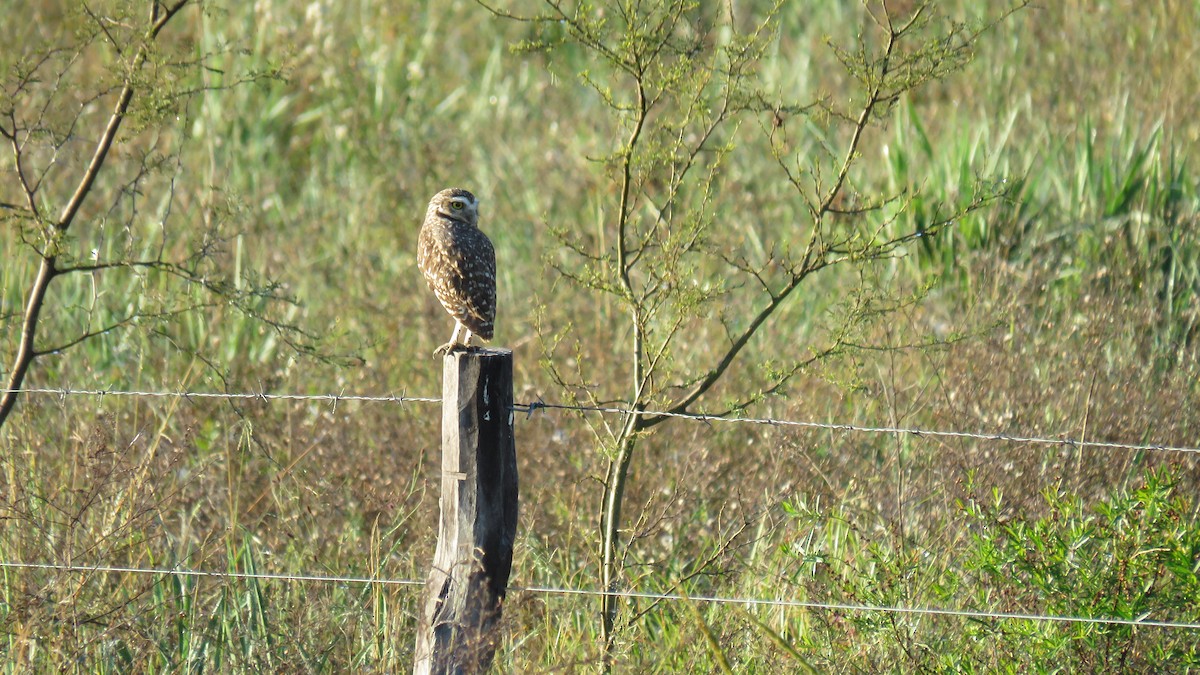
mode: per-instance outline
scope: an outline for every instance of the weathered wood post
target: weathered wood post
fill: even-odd
[[[498,641],[497,627],[510,573],[518,510],[518,483],[513,426],[512,351],[499,349],[478,349],[448,353],[443,360],[442,445],[442,472],[438,544],[426,586],[417,631],[414,674],[482,673],[490,666]]]

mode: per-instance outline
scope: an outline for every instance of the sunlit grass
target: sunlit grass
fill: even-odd
[[[517,401],[562,399],[539,367],[535,311],[580,328],[580,354],[619,371],[613,342],[588,338],[591,325],[621,339],[622,318],[548,272],[547,258],[560,259],[551,226],[596,233],[615,208],[599,163],[616,130],[576,75],[585,54],[566,52],[561,61],[509,51],[524,27],[494,19],[474,3],[299,3],[281,0],[233,5],[196,17],[190,27],[198,54],[239,46],[203,77],[211,87],[241,68],[281,65],[285,78],[199,94],[176,130],[182,167],[172,227],[198,229],[220,220],[228,233],[215,265],[276,280],[299,302],[283,316],[328,339],[325,348],[365,359],[356,367],[298,358],[246,314],[219,306],[104,336],[36,363],[29,386],[437,395],[441,367],[429,354],[451,328],[415,271],[415,237],[428,195],[452,183],[476,190],[501,263],[498,345],[515,348]],[[823,367],[755,410],[761,415],[1189,445],[1200,443],[1196,360],[1200,305],[1200,168],[1189,150],[1200,135],[1194,60],[1200,17],[1187,3],[1071,2],[1028,10],[985,37],[967,71],[896,105],[851,178],[909,194],[887,214],[900,229],[996,185],[1008,194],[873,274],[892,296],[923,298],[868,329],[869,345],[949,344],[881,353],[867,348]],[[420,579],[434,550],[438,440],[436,406],[301,402],[26,398],[0,435],[0,559],[15,561]],[[1002,536],[1011,518],[1087,517],[1087,506],[1118,502],[1137,489],[1147,466],[1171,462],[1182,491],[1195,490],[1196,466],[1186,458],[907,439],[678,423],[654,437],[631,479],[631,582],[635,590],[911,605],[976,606],[1012,592],[963,571],[964,546]],[[419,590],[409,587],[12,570],[0,572],[0,645],[7,671],[393,671],[409,668]],[[638,601],[625,608],[617,655],[620,672],[711,672],[725,658],[737,672],[1006,668],[1022,643],[1041,664],[1074,658],[1058,629],[827,612]],[[596,589],[599,450],[578,417],[546,411],[517,420],[523,494],[513,584]],[[601,658],[597,599],[513,592],[496,669],[517,672],[596,670]],[[735,140],[748,150],[732,158],[719,231],[765,259],[806,216],[778,175],[759,130],[746,123]],[[184,305],[205,300],[151,275],[111,271],[58,279],[42,335],[49,345],[125,316],[149,295]],[[815,95],[840,91],[823,38],[853,36],[863,16],[857,5],[833,2],[807,13],[789,12],[763,72],[769,86]],[[763,354],[787,354],[818,342],[836,310],[842,279],[830,276],[780,312],[780,327],[752,345]],[[33,268],[8,220],[0,244],[0,352],[9,353]],[[111,253],[116,240],[90,219],[69,243],[75,257]],[[1007,510],[971,520],[967,479],[984,493],[996,487]],[[138,253],[154,250],[161,201],[148,199]],[[1138,654],[1149,667],[1184,653],[1174,635]],[[725,385],[729,396],[761,385],[762,374],[746,368]],[[1025,594],[1009,610],[1092,612],[1092,603],[1030,607]],[[2,152],[0,200],[10,202],[11,154]],[[1076,491],[1085,505],[1045,499],[1045,491]],[[735,205],[752,204],[771,218],[749,222]],[[788,128],[814,130],[806,119],[793,118]]]

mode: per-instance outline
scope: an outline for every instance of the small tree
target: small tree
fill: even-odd
[[[232,279],[218,267],[216,258],[228,236],[223,232],[226,201],[212,185],[207,194],[178,190],[185,171],[180,151],[189,134],[190,104],[198,94],[278,76],[275,70],[223,72],[216,65],[234,52],[200,53],[193,40],[169,37],[168,26],[185,21],[189,5],[201,11],[200,1],[82,3],[53,24],[73,27],[54,36],[28,35],[35,20],[9,16],[7,33],[22,25],[22,35],[5,35],[13,50],[0,59],[0,136],[9,150],[0,187],[0,224],[11,239],[7,269],[30,272],[23,310],[0,313],[0,324],[20,326],[0,344],[8,368],[0,401],[0,426],[9,418],[31,366],[40,358],[60,353],[104,335],[135,325],[167,338],[167,321],[224,304],[266,324],[294,347],[310,351],[304,332],[264,314],[273,302],[286,301],[275,284],[255,284],[247,274]],[[68,277],[91,284],[90,300],[83,302],[54,297],[50,286]],[[53,305],[63,310],[54,322],[51,340],[43,338],[42,315]]]
[[[556,356],[570,343],[570,327],[543,326],[546,366],[554,380],[579,403],[597,405],[619,399],[632,410],[619,425],[592,427],[608,458],[600,530],[600,572],[605,590],[620,589],[625,548],[621,541],[622,508],[629,470],[642,439],[670,417],[646,411],[734,415],[772,395],[782,394],[789,381],[818,362],[851,348],[857,327],[888,309],[865,283],[846,289],[840,315],[818,345],[773,359],[751,346],[773,328],[799,289],[832,270],[860,271],[897,255],[914,239],[935,236],[969,211],[980,209],[1002,194],[985,183],[959,203],[942,205],[915,229],[898,232],[894,216],[908,207],[914,194],[888,194],[856,182],[853,176],[867,135],[882,125],[890,108],[905,94],[964,67],[979,36],[999,19],[969,24],[947,20],[930,1],[900,12],[887,3],[864,3],[870,24],[850,47],[828,42],[852,90],[813,99],[766,88],[761,67],[791,8],[776,0],[753,17],[735,16],[733,3],[714,8],[689,0],[580,3],[545,0],[539,14],[489,7],[494,14],[533,25],[537,34],[518,48],[567,58],[583,49],[588,66],[578,74],[602,102],[621,132],[602,164],[607,217],[602,235],[565,228],[555,231],[566,254],[553,260],[560,275],[619,308],[627,319],[612,341],[625,340],[617,358],[625,360],[625,383],[614,385],[614,375],[588,366],[602,360],[577,358],[575,372],[565,372]],[[776,172],[739,185],[730,166],[757,146],[773,156]],[[755,364],[764,375],[758,392],[722,395],[718,386],[735,367]],[[607,649],[611,650],[619,604],[615,595],[603,599],[602,616]],[[778,199],[743,199],[746,190],[782,196]],[[754,246],[755,235],[775,237],[769,246]],[[1019,0],[998,14],[1004,18],[1026,3]]]

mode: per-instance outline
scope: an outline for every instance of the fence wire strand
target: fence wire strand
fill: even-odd
[[[274,400],[330,402],[334,403],[354,401],[394,403],[440,403],[441,397],[420,397],[388,395],[318,394],[234,393],[182,391],[137,391],[102,389],[36,388],[25,388],[21,389],[0,389],[0,394],[12,393],[34,395],[48,395],[64,399],[69,396],[166,398],[252,400],[270,401]]]
[[[524,413],[529,417],[541,410],[559,410],[591,413],[673,418],[706,423],[735,423],[871,434],[904,435],[916,437],[953,438],[1018,444],[1151,452],[1169,452],[1200,455],[1200,447],[1096,441],[1066,437],[1050,438],[1026,434],[1014,435],[996,432],[979,432],[927,429],[911,427],[875,426],[755,417],[734,417],[633,408],[573,405],[535,401],[513,405],[514,412]],[[16,390],[0,389],[0,393],[12,393],[55,396],[61,398],[70,396],[117,397],[174,397],[188,399],[211,399],[315,401],[336,403],[346,401],[397,403],[439,403],[441,397],[422,397],[387,395],[239,393],[155,391],[129,391],[100,389],[26,388]]]
[[[1149,619],[1146,615],[1132,619],[1112,617],[1095,617],[944,608],[835,603],[782,599],[735,597],[630,591],[610,591],[530,585],[509,585],[507,591],[549,595],[592,597],[616,597],[662,601],[696,602],[709,604],[775,607],[832,611],[954,617],[984,620],[1021,620],[1043,622],[1132,626],[1171,629],[1200,630],[1200,623]],[[370,584],[396,586],[422,586],[426,583],[420,580],[305,574],[285,574],[205,571],[180,568],[148,568],[112,566],[66,565],[0,561],[0,568],[85,573],[108,573],[195,577],[230,580],[247,580],[349,584]]]
[[[513,409],[530,415],[543,408],[614,414],[675,418],[706,422],[740,423],[874,434],[909,435],[917,437],[956,438],[990,441],[1002,441],[1014,443],[1140,451],[1157,451],[1187,453],[1200,453],[1200,448],[1157,444],[1136,444],[1101,441],[1090,441],[1066,437],[1052,438],[1027,435],[1011,435],[1002,433],[935,430],[910,427],[866,426],[843,423],[830,423],[766,418],[717,416],[698,413],[685,413],[612,407],[581,406],[538,402],[527,404],[515,405]]]

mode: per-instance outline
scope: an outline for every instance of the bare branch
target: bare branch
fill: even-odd
[[[171,273],[184,278],[192,278],[189,274],[176,265],[160,260],[119,260],[114,261],[68,266],[57,269],[56,275],[63,276],[74,273],[88,273],[119,269],[154,269]]]
[[[784,286],[771,296],[770,302],[756,314],[749,324],[729,347],[715,367],[711,369],[683,396],[668,407],[667,412],[676,413],[687,413],[688,408],[715,385],[760,328],[775,312],[790,295],[811,272],[807,272],[792,277]],[[670,418],[665,417],[642,418],[647,429]]]
[[[103,20],[94,13],[86,1],[82,1],[81,4],[85,12],[95,23],[108,39],[119,56],[123,56],[121,45],[109,31]]]
[[[487,11],[497,17],[524,23],[543,23],[552,22],[560,20],[561,10],[559,10],[560,16],[544,15],[534,15],[530,16],[518,15],[491,5],[481,0],[475,2]]]
[[[14,169],[26,201],[26,209],[34,216],[35,220],[41,220],[41,215],[37,205],[36,197],[37,189],[31,186],[26,176],[22,148],[17,139],[16,123],[13,119],[13,133],[3,135],[9,140],[13,155]]]
[[[36,350],[33,356],[40,357],[56,354],[64,351],[74,346],[96,337],[101,336],[128,325],[137,320],[138,315],[133,315],[118,321],[98,330],[88,331],[65,343],[49,348]]]

